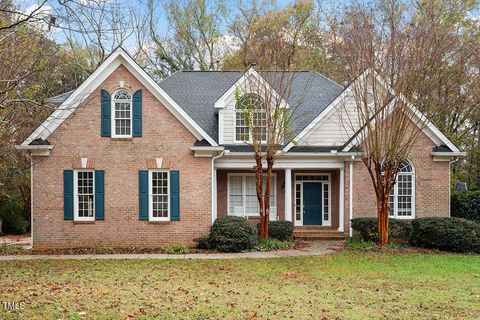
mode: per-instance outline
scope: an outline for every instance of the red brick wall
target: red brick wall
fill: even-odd
[[[35,157],[33,178],[34,244],[36,248],[56,247],[99,246],[160,246],[173,243],[193,244],[192,239],[207,234],[211,225],[210,158],[195,158],[190,148],[196,139],[173,115],[121,65],[111,76],[92,93],[88,100],[53,133],[49,140],[55,146],[49,157]],[[171,161],[171,168],[180,170],[180,221],[156,223],[138,220],[138,170],[147,168],[147,161],[155,158],[160,158]],[[105,220],[89,224],[83,224],[63,220],[63,169],[72,169],[72,163],[83,157],[93,161],[95,168],[105,170]],[[112,93],[119,85],[119,81],[125,81],[125,86],[132,93],[139,89],[143,89],[143,136],[139,138],[117,140],[100,136],[100,90],[104,89]]]
[[[449,162],[434,162],[431,153],[434,146],[433,142],[425,135],[421,133],[412,150],[409,157],[415,168],[415,218],[431,216],[449,216]],[[371,179],[365,166],[361,161],[355,161],[353,168],[353,217],[376,216],[375,197]],[[348,222],[349,202],[348,198],[349,194],[349,162],[345,162],[345,222],[347,228]]]

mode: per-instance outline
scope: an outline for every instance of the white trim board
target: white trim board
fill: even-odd
[[[128,54],[123,48],[119,47],[56,109],[20,146],[28,147],[30,142],[38,138],[47,139],[76,109],[91,93],[121,65],[125,66],[127,70],[135,76],[146,88],[153,95],[199,140],[205,139],[214,147],[219,145],[155,82]]]

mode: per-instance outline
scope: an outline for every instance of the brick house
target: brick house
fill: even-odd
[[[78,89],[55,98],[60,106],[17,148],[27,150],[31,156],[33,244],[35,248],[109,246],[158,246],[175,243],[193,244],[193,239],[208,234],[211,224],[219,215],[244,215],[253,222],[258,218],[251,147],[240,138],[247,131],[236,108],[234,91],[248,76],[261,77],[254,69],[245,73],[234,71],[186,71],[178,72],[157,83],[141,69],[125,51],[117,49]],[[340,125],[338,103],[349,100],[349,87],[344,88],[315,72],[296,72],[292,91],[306,88],[303,103],[298,107],[301,115],[291,122],[298,135],[283,147],[282,154],[276,162],[271,192],[271,219],[292,221],[300,232],[305,229],[348,236],[350,218],[375,215],[375,198],[369,177],[355,149],[362,142],[355,139],[355,132],[347,132]],[[449,216],[450,162],[456,157],[464,155],[436,128],[430,124],[422,128],[422,135],[412,151],[410,160],[404,164],[391,196],[392,217],[406,219],[428,216]]]

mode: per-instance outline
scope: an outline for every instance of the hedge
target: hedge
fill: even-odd
[[[367,241],[378,241],[378,219],[371,217],[364,217],[352,219],[352,229],[357,232],[360,236],[362,240]],[[409,242],[412,232],[412,226],[410,220],[389,219],[389,240],[396,242]]]
[[[258,244],[258,237],[256,231],[249,223],[248,221],[243,218],[234,216],[225,216],[216,219],[213,224],[209,236],[208,243],[214,248],[223,252],[240,252],[253,249]]]
[[[452,217],[465,218],[463,219],[473,220],[480,223],[480,190],[478,191],[456,191],[452,192],[451,199],[451,213]]]
[[[412,221],[413,230],[411,240],[412,245],[417,246],[455,252],[469,252],[480,253],[480,224],[474,221],[454,217],[450,218],[442,217],[429,217],[427,218],[419,218]]]

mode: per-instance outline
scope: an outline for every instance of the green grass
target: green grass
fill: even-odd
[[[293,258],[195,261],[187,260],[124,260],[6,261],[0,262],[0,301],[25,301],[25,309],[8,312],[0,309],[0,319],[81,319],[123,319],[128,317],[138,319],[247,319],[251,318],[270,319],[378,319],[474,319],[480,317],[480,256],[473,255],[392,253],[348,250],[325,256]]]

